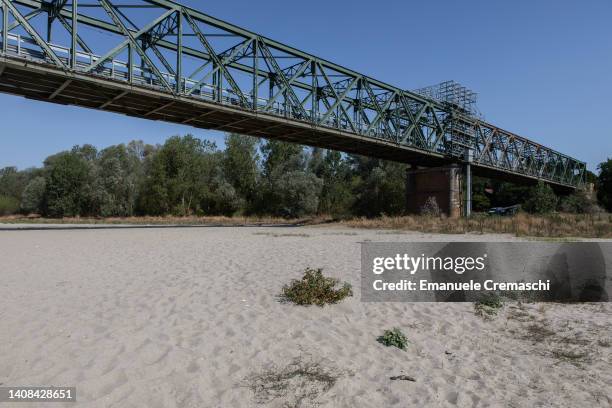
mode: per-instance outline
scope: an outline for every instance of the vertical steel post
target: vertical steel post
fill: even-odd
[[[53,22],[55,18],[55,11],[57,6],[55,3],[51,2],[51,3],[47,9],[48,16],[47,17],[47,42],[50,43],[52,42],[52,28]]]
[[[133,47],[131,43],[128,46],[128,83],[133,84],[134,70],[133,48]]]
[[[213,60],[212,68],[213,66],[213,70],[218,70],[212,75],[213,87],[212,85],[213,100],[216,101],[220,101],[219,92],[218,80],[219,76],[219,70],[217,65]]]
[[[316,62],[314,59],[311,62],[311,69],[312,81],[311,88],[312,86],[311,116],[312,116],[311,121],[316,124],[318,120],[318,83]]]
[[[359,128],[361,124],[361,119],[359,115],[359,110],[361,109],[362,91],[362,79],[357,80],[356,93],[356,97],[355,101],[353,105],[353,119],[355,123]],[[411,168],[410,165],[409,168]]]
[[[7,49],[8,41],[8,8],[6,4],[2,0],[3,27],[2,25],[2,49],[3,53],[6,53],[8,48]]]
[[[182,10],[178,8],[177,13],[177,50],[176,73],[176,90],[178,94],[182,93],[182,58],[183,44],[182,21]]]
[[[72,23],[71,54],[71,64],[72,69],[76,69],[77,59],[77,43],[78,35],[77,37],[78,17],[78,0],[72,0]]]
[[[471,216],[472,204],[472,188],[471,169],[471,165],[469,162],[466,167],[466,202],[466,216],[469,217]]]
[[[253,42],[253,67],[254,71],[253,78],[253,108],[256,112],[258,109],[258,94],[259,74],[258,51],[258,40],[256,37]]]
[[[289,106],[288,101],[287,91],[286,89],[283,93],[283,106],[284,116],[287,117],[288,115]]]
[[[466,152],[466,213],[466,217],[470,217],[472,209],[472,177],[471,170],[472,154],[472,150],[468,148]]]
[[[223,101],[223,67],[220,66],[218,71],[217,72],[217,81],[218,97],[218,101],[222,103]]]

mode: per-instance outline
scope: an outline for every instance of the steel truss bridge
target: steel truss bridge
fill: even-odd
[[[42,101],[86,107],[152,119],[293,142],[430,167],[469,160],[475,174],[523,183],[543,180],[558,190],[568,192],[584,183],[585,163],[478,119],[460,106],[395,87],[168,0],[88,0],[0,0],[2,9],[0,63],[0,91]]]

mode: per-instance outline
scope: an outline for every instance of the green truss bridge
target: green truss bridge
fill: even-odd
[[[293,142],[397,161],[427,167],[469,162],[474,174],[525,183],[543,180],[559,191],[569,192],[583,184],[586,169],[585,163],[485,122],[472,113],[469,106],[472,93],[449,82],[442,98],[430,90],[406,91],[168,0],[70,0],[0,0],[2,11],[0,61],[0,91],[42,101],[86,107],[152,119]]]

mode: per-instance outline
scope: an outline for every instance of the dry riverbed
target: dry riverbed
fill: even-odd
[[[516,241],[511,235],[442,235],[320,226],[316,227],[222,227],[0,231],[0,382],[3,386],[46,385],[77,386],[77,406],[98,407],[399,407],[496,406],[519,407],[612,407],[612,307],[608,304],[507,304],[492,320],[477,316],[470,303],[435,304],[367,303],[360,302],[360,242],[427,240]],[[282,286],[302,274],[306,267],[323,268],[326,274],[353,284],[355,295],[336,305],[322,307],[302,307],[278,301]],[[400,327],[409,341],[406,351],[380,345],[375,339],[387,328]]]

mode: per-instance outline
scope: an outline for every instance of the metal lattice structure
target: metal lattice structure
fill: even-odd
[[[487,123],[470,114],[472,94],[467,90],[454,101],[400,89],[168,0],[91,0],[87,3],[76,0],[0,0],[2,11],[0,62],[0,91],[51,102],[100,109],[140,117],[283,140],[420,165],[431,166],[464,161],[468,150],[476,174],[520,181],[543,180],[560,189],[571,190],[584,182],[585,163]]]
[[[449,104],[451,108],[459,110],[469,115],[475,116],[477,113],[476,108],[477,94],[469,89],[454,81],[444,81],[444,82],[431,86],[414,90],[415,93],[443,103]]]

